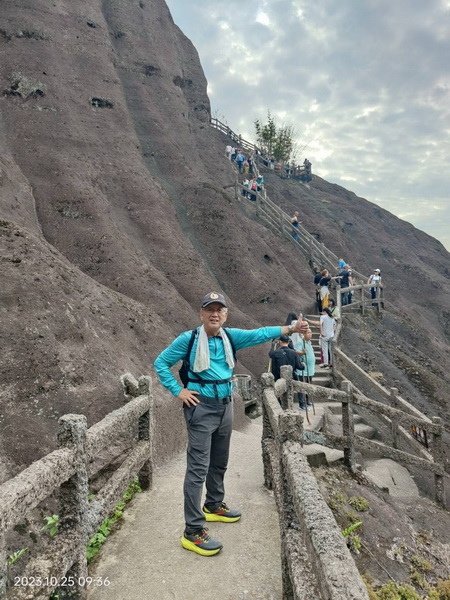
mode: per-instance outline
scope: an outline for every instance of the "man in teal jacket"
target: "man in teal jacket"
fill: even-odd
[[[283,335],[289,335],[296,331],[302,333],[308,329],[307,321],[298,322],[294,325],[265,327],[253,330],[232,328],[222,329],[228,315],[226,300],[221,293],[211,292],[204,297],[200,312],[201,325],[192,337],[192,331],[184,331],[155,360],[154,367],[163,386],[182,401],[188,436],[187,467],[184,483],[184,495],[185,529],[181,542],[183,547],[204,556],[211,556],[220,552],[223,544],[209,536],[204,521],[237,522],[241,516],[240,512],[229,508],[224,501],[224,477],[227,467],[233,420],[232,393],[231,382],[234,364],[234,351],[257,345]],[[170,369],[179,361],[187,359],[187,368],[184,387],[175,379]],[[205,481],[207,494],[203,510],[200,502]],[[191,349],[187,358],[190,344]]]

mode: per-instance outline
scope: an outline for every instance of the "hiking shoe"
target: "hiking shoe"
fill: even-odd
[[[219,506],[215,507],[209,507],[209,508],[205,505],[203,508],[203,512],[205,516],[206,521],[210,522],[212,521],[219,522],[223,522],[230,523],[238,521],[241,517],[241,513],[239,511],[230,509],[223,501]]]
[[[220,552],[223,546],[219,541],[214,539],[209,536],[207,528],[203,528],[196,532],[189,534],[185,531],[181,540],[182,547],[186,549],[194,552],[203,556],[212,556]]]

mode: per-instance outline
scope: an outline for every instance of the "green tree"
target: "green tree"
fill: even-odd
[[[257,118],[254,123],[255,127],[257,142],[269,155],[273,155],[276,160],[285,162],[289,161],[294,150],[294,126],[286,124],[277,127],[276,121],[268,109],[266,124]]]

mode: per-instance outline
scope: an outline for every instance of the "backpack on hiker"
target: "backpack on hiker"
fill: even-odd
[[[195,339],[198,334],[198,328],[192,330],[186,354],[183,359],[182,364],[179,370],[179,378],[185,389],[189,382],[199,383],[203,385],[206,384],[215,384],[228,383],[232,379],[214,380],[207,380],[203,379],[197,374],[193,378],[189,377],[190,367],[190,356]],[[236,363],[236,349],[231,335],[228,333],[227,328],[222,328],[229,341],[232,349],[233,357]]]

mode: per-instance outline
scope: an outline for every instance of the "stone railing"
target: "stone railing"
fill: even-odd
[[[375,380],[351,359],[340,348],[334,347],[334,367],[333,369],[336,382],[343,379],[351,379],[352,383],[357,390],[377,401],[386,404],[395,408],[398,407],[407,413],[417,417],[418,421],[432,422],[429,418],[403,398],[398,395],[398,391],[392,392],[396,387],[389,390]],[[400,439],[406,447],[414,452],[422,455],[428,459],[430,455],[427,450],[430,446],[430,439],[425,429],[419,425],[411,427],[409,431],[399,428]]]
[[[310,182],[312,178],[311,169],[312,164],[308,161],[300,165],[292,166],[287,163],[279,162],[275,163],[267,157],[267,152],[252,142],[244,139],[241,135],[236,133],[226,124],[213,117],[210,120],[210,124],[213,128],[217,129],[226,135],[230,140],[238,145],[242,149],[252,153],[256,162],[262,163],[266,167],[272,170],[276,174],[282,178],[290,178],[306,182]]]
[[[311,267],[326,268],[332,272],[336,270],[339,257],[313,236],[299,223],[298,233],[292,229],[290,217],[277,205],[268,198],[264,187],[261,192],[255,195],[257,216],[271,229],[277,233],[289,238],[302,252],[310,262]],[[210,125],[214,128],[219,130],[245,150],[255,153],[258,160],[254,160],[254,173],[259,176],[257,163],[261,158],[261,150],[253,143],[243,139],[241,135],[237,134],[227,125],[215,118],[211,118]],[[367,277],[352,268],[352,276],[354,281],[362,283],[367,281]],[[235,193],[236,198],[248,190],[236,180]]]
[[[7,593],[7,600],[46,599],[64,578],[70,582],[70,586],[58,590],[59,598],[67,597],[83,599],[87,594],[86,580],[87,574],[86,545],[101,523],[119,501],[130,482],[138,475],[142,489],[150,489],[152,481],[152,419],[153,406],[150,377],[141,377],[138,382],[130,373],[121,378],[128,402],[88,429],[85,415],[66,414],[59,419],[58,449],[38,460],[16,476],[0,485],[0,596]],[[30,559],[20,578],[24,585],[8,587],[7,548],[6,537],[9,531],[28,517],[32,510],[56,492],[59,497],[60,531],[43,555],[35,556]],[[106,449],[111,451],[109,462],[117,458],[111,450],[124,438],[130,448],[121,464],[91,501],[89,495],[89,480],[100,468],[96,462],[99,452]]]
[[[213,128],[217,129],[226,135],[232,141],[238,144],[241,149],[253,152],[260,152],[260,150],[255,144],[244,139],[242,137],[240,134],[236,134],[230,127],[216,118],[211,118],[210,124]]]
[[[291,367],[281,367],[282,378],[275,383],[272,374],[262,374],[263,433],[262,444],[265,486],[274,491],[280,521],[283,593],[283,600],[368,600],[367,591],[332,513],[321,494],[316,480],[302,451],[303,427],[303,416],[293,409],[294,384]]]
[[[404,464],[416,466],[435,474],[435,501],[445,507],[445,489],[444,485],[445,467],[445,454],[443,442],[443,429],[442,420],[438,417],[428,419],[398,395],[396,388],[391,388],[390,392],[386,391],[387,396],[384,402],[377,401],[370,398],[341,374],[341,391],[337,394],[338,390],[331,390],[333,399],[342,402],[342,436],[331,435],[325,428],[324,435],[330,445],[344,450],[344,462],[348,467],[353,468],[355,450],[366,452],[394,460]],[[354,405],[360,415],[383,431],[382,437],[386,440],[390,437],[390,444],[368,439],[354,433],[353,410]],[[430,449],[426,450],[412,438],[408,431],[411,427],[425,431],[427,439],[431,440]],[[293,391],[303,391],[313,395],[317,393],[317,386],[295,381],[292,385]],[[338,364],[342,365],[344,359],[349,360],[340,350],[335,349],[335,360],[339,355]]]
[[[362,315],[365,315],[367,311],[367,307],[375,307],[378,313],[384,308],[384,289],[381,284],[377,283],[372,284],[365,284],[353,285],[342,289],[338,284],[336,287],[336,303],[342,315],[342,310],[346,311],[349,309],[359,308]],[[351,303],[342,303],[343,295],[346,295],[351,293]],[[376,290],[376,296],[372,300],[371,293],[369,296],[369,292],[372,288]]]
[[[338,259],[337,255],[330,251],[324,244],[320,242],[299,223],[298,231],[294,231],[291,224],[291,218],[280,207],[270,200],[264,188],[261,192],[249,192],[248,188],[236,181],[235,188],[235,198],[243,197],[250,193],[255,201],[251,203],[255,206],[256,215],[266,226],[277,234],[287,238],[301,251],[308,261],[311,267],[321,267],[326,268],[331,272],[336,271]],[[360,282],[366,282],[368,277],[353,269],[352,274],[353,279]],[[368,285],[368,288],[375,286]]]

